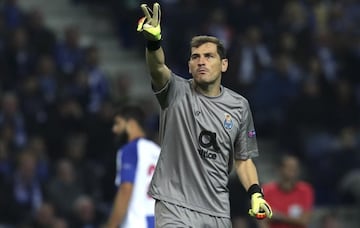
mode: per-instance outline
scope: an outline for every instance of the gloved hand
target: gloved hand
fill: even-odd
[[[148,4],[141,4],[141,9],[143,10],[145,17],[142,17],[138,22],[137,30],[138,32],[142,32],[147,40],[152,41],[157,41],[161,40],[161,30],[160,26],[161,12],[159,3],[154,3],[152,11],[147,5]],[[152,13],[152,17],[151,15],[150,13]]]
[[[267,217],[270,218],[272,217],[272,210],[270,206],[264,199],[262,194],[258,192],[257,193],[253,193],[251,196],[251,209],[249,209],[249,215],[250,215],[258,219],[263,219]]]

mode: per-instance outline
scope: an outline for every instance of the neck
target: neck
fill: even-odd
[[[283,189],[285,191],[289,191],[293,189],[295,184],[295,182],[291,181],[283,181],[279,183],[279,184],[282,190]]]
[[[135,129],[130,133],[128,135],[128,140],[129,142],[134,140],[138,138],[145,137],[145,133],[141,130],[137,129]]]
[[[215,97],[221,94],[221,88],[219,84],[218,83],[208,84],[197,84],[194,80],[194,86],[195,90],[204,95],[210,97]]]

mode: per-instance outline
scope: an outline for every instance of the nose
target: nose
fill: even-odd
[[[198,66],[202,66],[205,65],[205,57],[199,57],[198,64]]]

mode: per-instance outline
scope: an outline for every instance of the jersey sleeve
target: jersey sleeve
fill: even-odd
[[[116,185],[119,185],[125,182],[127,182],[134,183],[136,174],[138,159],[138,157],[137,144],[135,143],[132,144],[127,146],[121,151],[120,159],[117,161],[119,162],[116,177]]]
[[[256,137],[256,132],[254,126],[252,114],[247,100],[245,100],[241,111],[241,120],[238,137],[237,138],[235,142],[235,159],[239,159],[244,160],[254,157],[258,156],[258,149]]]
[[[176,75],[173,72],[169,80],[163,88],[156,91],[153,87],[153,91],[162,109],[164,109],[168,107],[171,103],[173,103],[177,96],[178,97],[181,93],[181,87],[183,83],[181,83],[181,80],[185,80]]]

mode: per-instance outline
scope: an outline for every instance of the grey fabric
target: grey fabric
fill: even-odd
[[[155,214],[160,215],[155,217],[155,227],[158,228],[231,228],[232,224],[230,218],[219,217],[215,217],[207,214],[203,214],[199,212],[180,206],[175,205],[167,202],[161,201],[156,201],[155,208]]]
[[[206,97],[193,89],[192,80],[186,80],[174,74],[164,88],[155,93],[161,107],[160,122],[160,130],[161,152],[157,166],[154,174],[149,192],[153,198],[169,202],[203,213],[215,216],[230,218],[230,210],[228,190],[227,185],[228,177],[235,159],[248,159],[258,155],[257,142],[251,112],[247,100],[240,95],[222,86],[221,93],[218,97]]]

